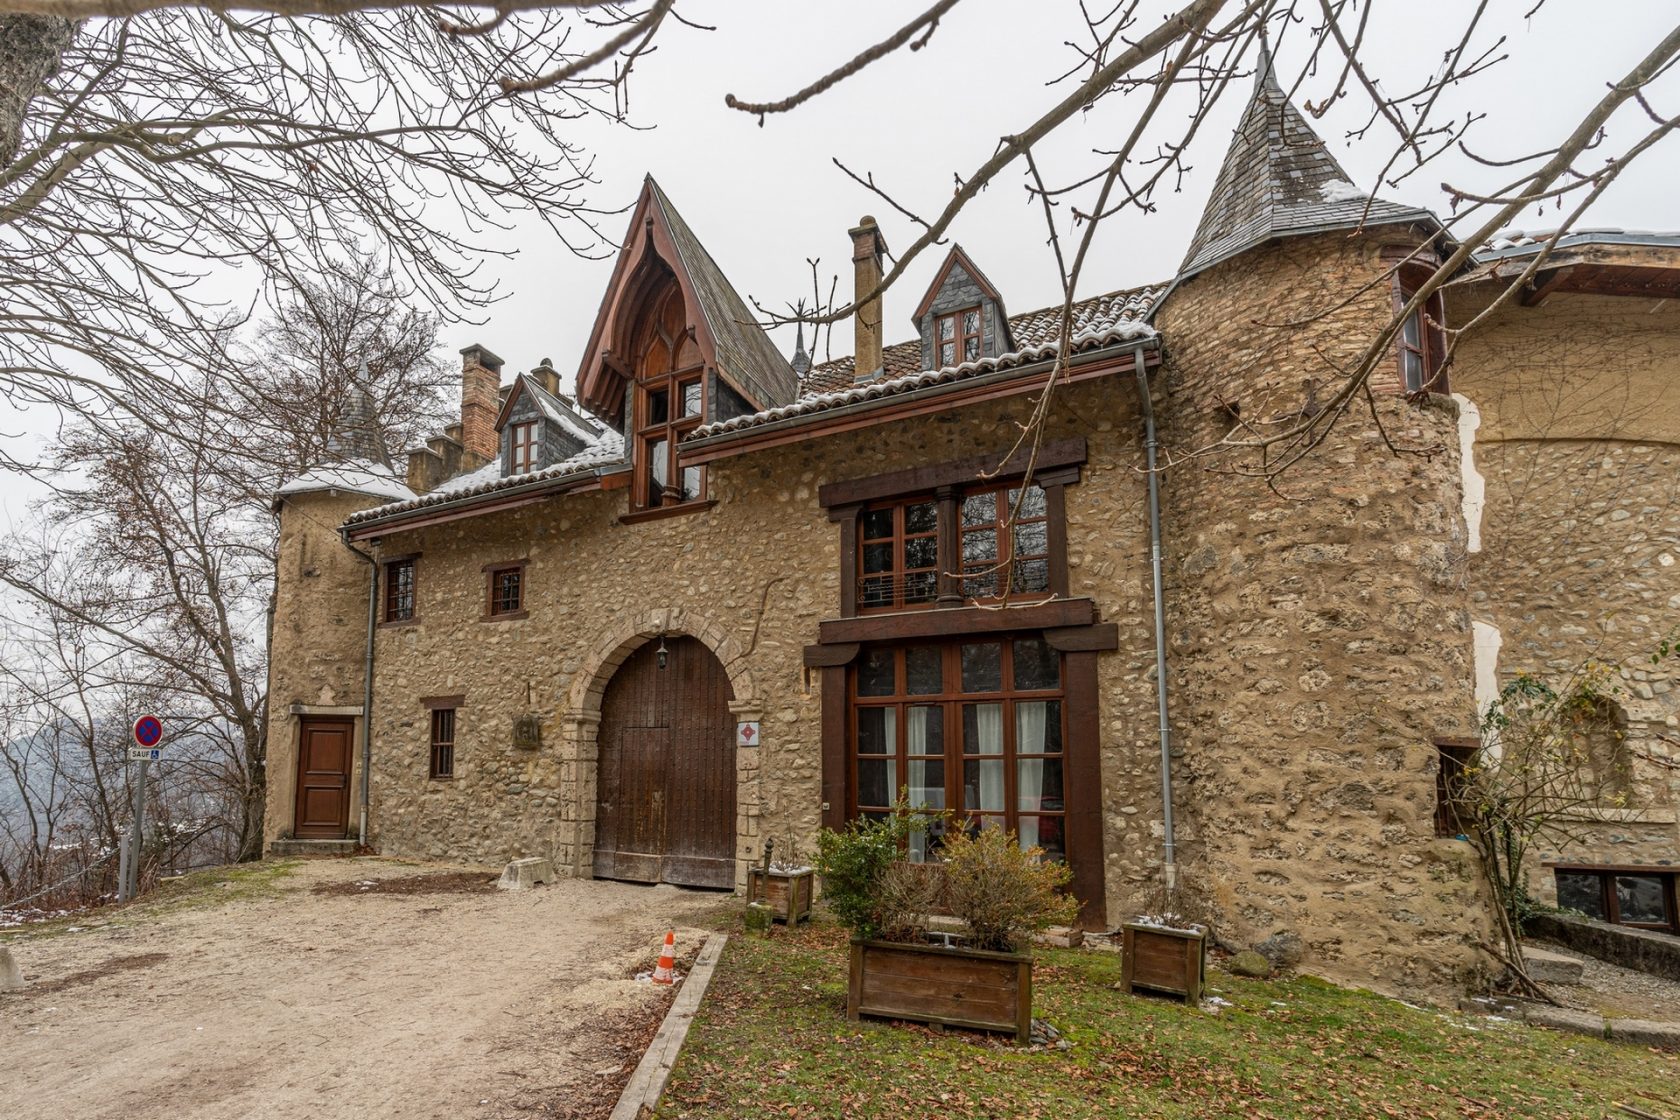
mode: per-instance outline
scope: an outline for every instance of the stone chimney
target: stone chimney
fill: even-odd
[[[552,396],[561,397],[559,373],[552,367],[550,359],[544,357],[538,367],[531,371],[532,376]]]
[[[859,381],[872,380],[880,375],[882,368],[882,301],[879,294],[869,295],[878,288],[883,274],[882,263],[886,248],[884,239],[873,217],[866,215],[849,232],[853,242],[855,319],[854,378]]]
[[[461,400],[461,442],[463,458],[462,467],[468,471],[496,459],[499,452],[499,439],[495,429],[495,421],[499,411],[499,393],[503,360],[482,346],[472,345],[461,350],[463,365]]]

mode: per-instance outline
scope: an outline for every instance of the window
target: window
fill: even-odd
[[[516,474],[530,473],[536,466],[537,421],[528,421],[512,425],[510,432],[511,464],[510,473]]]
[[[523,577],[524,563],[487,566],[489,584],[487,617],[524,617],[523,592],[524,588]]]
[[[999,827],[1015,831],[1023,847],[1041,846],[1048,857],[1063,861],[1067,855],[1063,782],[1065,722],[1060,655],[1036,635],[1004,639],[864,648],[851,670],[850,814],[880,819],[890,812],[900,790],[907,790],[910,806],[956,810],[961,828]],[[910,858],[923,861],[936,855],[943,842],[937,828],[912,836]]]
[[[941,368],[954,365],[961,361],[972,361],[980,359],[982,346],[982,315],[980,307],[974,307],[936,317],[934,324],[935,338],[935,368]]]
[[[455,708],[434,708],[431,712],[431,730],[429,775],[431,779],[449,779],[453,777],[456,712]]]
[[[1464,835],[1467,831],[1468,821],[1461,816],[1460,799],[1463,795],[1468,771],[1474,760],[1477,747],[1473,744],[1437,742],[1438,760],[1435,829],[1437,837],[1454,837]]]
[[[960,550],[963,593],[968,598],[985,599],[998,598],[1006,577],[1011,593],[1045,593],[1050,588],[1048,506],[1045,491],[1036,484],[1025,487],[1002,488],[967,494],[961,504]]]
[[[702,355],[688,328],[686,310],[680,289],[673,285],[656,305],[656,310],[644,332],[637,365],[633,410],[637,470],[632,500],[638,510],[698,501],[704,497],[704,473],[701,467],[679,468],[678,449],[681,440],[705,420]]]
[[[388,623],[413,621],[415,617],[415,594],[416,560],[410,557],[388,562],[385,566],[385,592],[384,621]]]
[[[1407,394],[1423,392],[1449,393],[1444,367],[1446,352],[1445,321],[1442,297],[1438,291],[1429,296],[1423,305],[1401,323],[1397,340],[1402,390]],[[1417,287],[1434,270],[1408,266],[1399,272],[1395,286],[1395,309],[1397,313],[1410,301]]]
[[[1680,901],[1676,894],[1680,871],[1654,867],[1557,867],[1554,872],[1559,907],[1579,911],[1596,920],[1680,934]]]
[[[869,507],[859,516],[860,538],[858,553],[858,606],[865,609],[899,608],[930,605],[938,594],[938,504],[930,497]]]

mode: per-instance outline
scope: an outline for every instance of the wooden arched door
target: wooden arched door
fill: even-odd
[[[596,877],[732,889],[735,881],[736,782],[734,752],[734,722],[728,706],[733,697],[724,667],[704,644],[690,637],[666,636],[666,665],[660,668],[656,640],[638,649],[616,672],[605,691],[598,740],[598,795],[593,870]]]

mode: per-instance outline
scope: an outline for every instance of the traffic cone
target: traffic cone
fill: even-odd
[[[669,985],[674,983],[674,931],[668,931],[665,937],[664,944],[656,968],[653,973],[651,981],[655,984]]]

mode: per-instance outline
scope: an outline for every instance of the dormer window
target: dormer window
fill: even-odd
[[[980,358],[982,350],[982,313],[979,305],[941,316],[936,319],[936,337],[938,352],[936,365],[942,368],[954,365],[961,361],[973,361]]]
[[[681,290],[672,284],[645,328],[637,369],[633,413],[636,473],[633,501],[637,509],[653,509],[700,501],[704,496],[704,469],[699,467],[679,468],[677,453],[681,440],[706,419],[702,356],[688,323]]]
[[[528,473],[535,468],[537,453],[537,421],[528,421],[512,425],[510,431],[510,474],[519,474]]]

